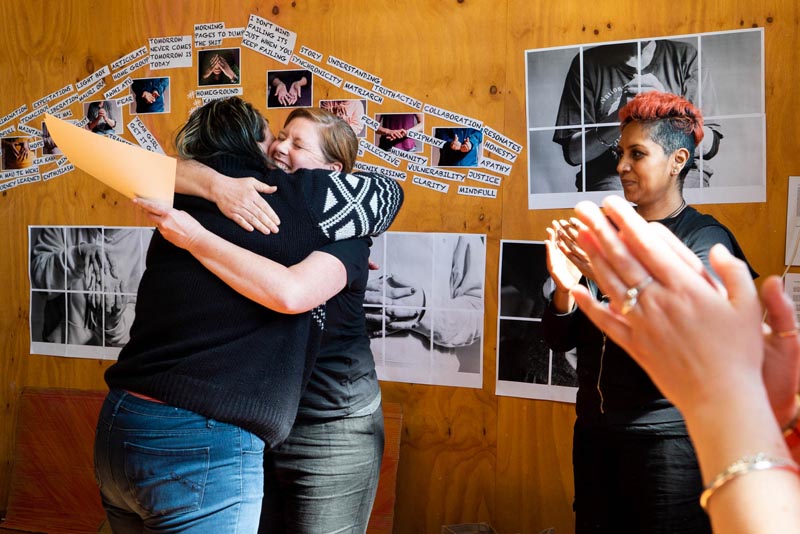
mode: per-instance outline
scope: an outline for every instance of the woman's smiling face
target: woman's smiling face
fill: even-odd
[[[320,149],[321,141],[317,126],[311,121],[304,118],[296,118],[284,126],[270,146],[269,155],[278,167],[290,173],[300,169],[332,168],[333,163],[327,162]]]
[[[634,121],[624,127],[618,146],[617,153],[619,160],[616,168],[621,180],[625,198],[629,201],[641,206],[654,205],[667,199],[671,189],[676,188],[677,176],[671,172],[675,166],[673,155],[665,154],[663,147],[651,139],[648,128],[641,123]]]

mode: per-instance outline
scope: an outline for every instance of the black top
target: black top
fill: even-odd
[[[363,303],[369,272],[368,267],[371,239],[363,238],[337,242],[325,246],[321,250],[338,256],[348,268],[347,287],[326,303],[326,323],[320,351],[309,382],[301,400],[298,417],[304,419],[331,419],[347,416],[369,405],[380,392],[374,361],[367,332]]]
[[[302,391],[316,358],[324,323],[324,309],[320,307],[305,313],[287,316],[270,310],[235,292],[186,251],[170,244],[156,231],[148,250],[146,268],[140,283],[130,341],[122,350],[117,361],[105,374],[107,386],[142,394],[254,432],[271,447],[281,442],[291,429]],[[197,198],[176,194],[175,207],[188,211],[205,227],[225,239],[285,265],[297,263],[314,250],[334,240],[380,232],[387,228],[402,203],[402,191],[393,180],[363,175],[356,176],[322,171],[300,171],[290,176],[276,169],[264,176],[262,162],[221,156],[203,162],[224,174],[236,177],[253,176],[279,188],[268,200],[280,218],[286,222],[279,233],[266,236],[257,232],[246,232],[222,214],[213,203]],[[354,203],[351,198],[361,198],[364,202]]]
[[[576,307],[574,311],[564,314],[557,314],[550,301],[542,319],[542,330],[546,341],[552,350],[562,352],[577,348],[577,372],[579,386],[576,403],[579,424],[626,426],[648,433],[662,433],[685,435],[686,431],[681,414],[662,394],[642,368],[609,338],[604,341],[603,333]],[[699,257],[710,271],[708,252],[715,243],[722,243],[737,257],[746,261],[744,254],[731,232],[711,216],[702,214],[688,206],[676,217],[660,221]],[[598,299],[602,298],[595,283],[583,279],[582,281]],[[751,270],[753,277],[758,274]]]

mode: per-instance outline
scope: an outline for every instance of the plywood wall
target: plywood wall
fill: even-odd
[[[767,203],[704,207],[734,231],[759,273],[781,272],[786,208],[787,176],[800,174],[798,76],[795,56],[800,46],[800,9],[796,0],[698,2],[650,1],[435,0],[404,2],[381,0],[307,0],[260,2],[245,0],[110,0],[37,0],[14,2],[0,1],[0,116],[81,78],[146,44],[149,37],[191,34],[195,23],[224,21],[228,27],[244,27],[251,12],[298,33],[298,43],[341,58],[382,77],[385,85],[434,105],[474,117],[522,144],[526,138],[523,52],[527,49],[657,36],[738,29],[756,26],[765,28],[768,167]],[[403,404],[404,423],[398,479],[395,533],[436,533],[443,524],[486,521],[502,533],[537,533],[550,526],[560,533],[572,532],[571,429],[574,418],[572,405],[494,396],[498,259],[500,238],[542,240],[546,224],[564,211],[528,211],[525,151],[501,188],[502,198],[487,200],[433,192],[406,185],[407,204],[391,230],[487,233],[488,239],[483,389],[472,389],[383,383],[385,398]],[[28,327],[27,225],[146,225],[145,220],[126,199],[78,171],[50,182],[19,187],[0,194],[0,226],[2,233],[0,303],[0,511],[7,502],[17,398],[24,385],[103,388],[102,374],[108,362],[30,355]],[[170,139],[194,102],[187,93],[195,88],[194,69],[171,70],[173,94],[171,114],[145,117],[144,122],[170,152]],[[264,108],[266,70],[284,67],[249,50],[242,51],[245,96]],[[350,97],[340,89],[318,82],[314,98]],[[404,111],[402,105],[388,102],[379,111]],[[272,113],[273,123],[282,124],[283,115]],[[425,128],[439,125],[429,117]]]

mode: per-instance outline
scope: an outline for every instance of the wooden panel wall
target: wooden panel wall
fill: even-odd
[[[410,2],[379,0],[190,0],[33,0],[26,2],[0,1],[0,116],[77,80],[147,43],[149,37],[191,34],[195,23],[224,21],[228,27],[243,27],[252,12],[298,33],[298,42],[325,54],[332,54],[382,77],[385,85],[436,106],[472,116],[521,143],[525,143],[524,49],[761,26],[765,28],[768,162],[768,203],[703,207],[733,229],[756,269],[763,274],[782,271],[788,175],[800,173],[797,133],[800,82],[795,55],[800,46],[800,9],[796,0],[730,0],[690,5],[667,0],[598,2],[525,0],[433,0]],[[395,529],[396,533],[436,533],[442,524],[488,521],[501,533],[535,533],[552,526],[560,533],[572,532],[571,431],[574,415],[571,405],[494,396],[498,257],[500,239],[543,239],[546,224],[564,211],[528,211],[525,151],[502,187],[502,198],[487,200],[430,192],[408,184],[406,205],[393,230],[484,233],[488,234],[484,382],[482,390],[383,383],[385,398],[403,404],[404,423],[398,481]],[[27,225],[147,225],[144,219],[127,200],[78,171],[44,184],[28,185],[0,193],[0,227],[2,231],[0,306],[0,511],[7,504],[15,416],[20,389],[26,385],[101,388],[105,362],[28,355]],[[172,113],[143,119],[170,152],[170,138],[194,102],[186,95],[194,86],[195,69],[169,70],[172,81]],[[264,108],[265,70],[285,67],[244,48],[242,54],[245,96]],[[351,97],[348,93],[318,81],[314,98]],[[379,111],[403,111],[403,106],[388,101]],[[283,123],[282,113],[269,114],[274,124]],[[440,123],[426,117],[426,132]]]

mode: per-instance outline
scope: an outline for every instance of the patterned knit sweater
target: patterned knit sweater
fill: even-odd
[[[324,307],[296,315],[281,315],[245,298],[225,284],[186,251],[171,244],[156,231],[148,249],[146,269],[139,287],[131,339],[121,352],[117,361],[104,375],[109,387],[128,390],[252,431],[271,447],[283,441],[292,427],[300,397],[318,352],[324,320]],[[300,261],[315,249],[331,241],[380,233],[388,228],[402,204],[402,190],[394,180],[372,175],[350,175],[322,170],[300,171],[290,176],[280,171],[270,171],[265,175],[259,162],[220,156],[203,162],[221,172],[233,177],[254,176],[279,188],[267,200],[283,222],[279,233],[266,236],[257,232],[246,232],[223,215],[214,204],[198,198],[176,195],[175,206],[192,214],[205,228],[236,244],[288,266]]]

